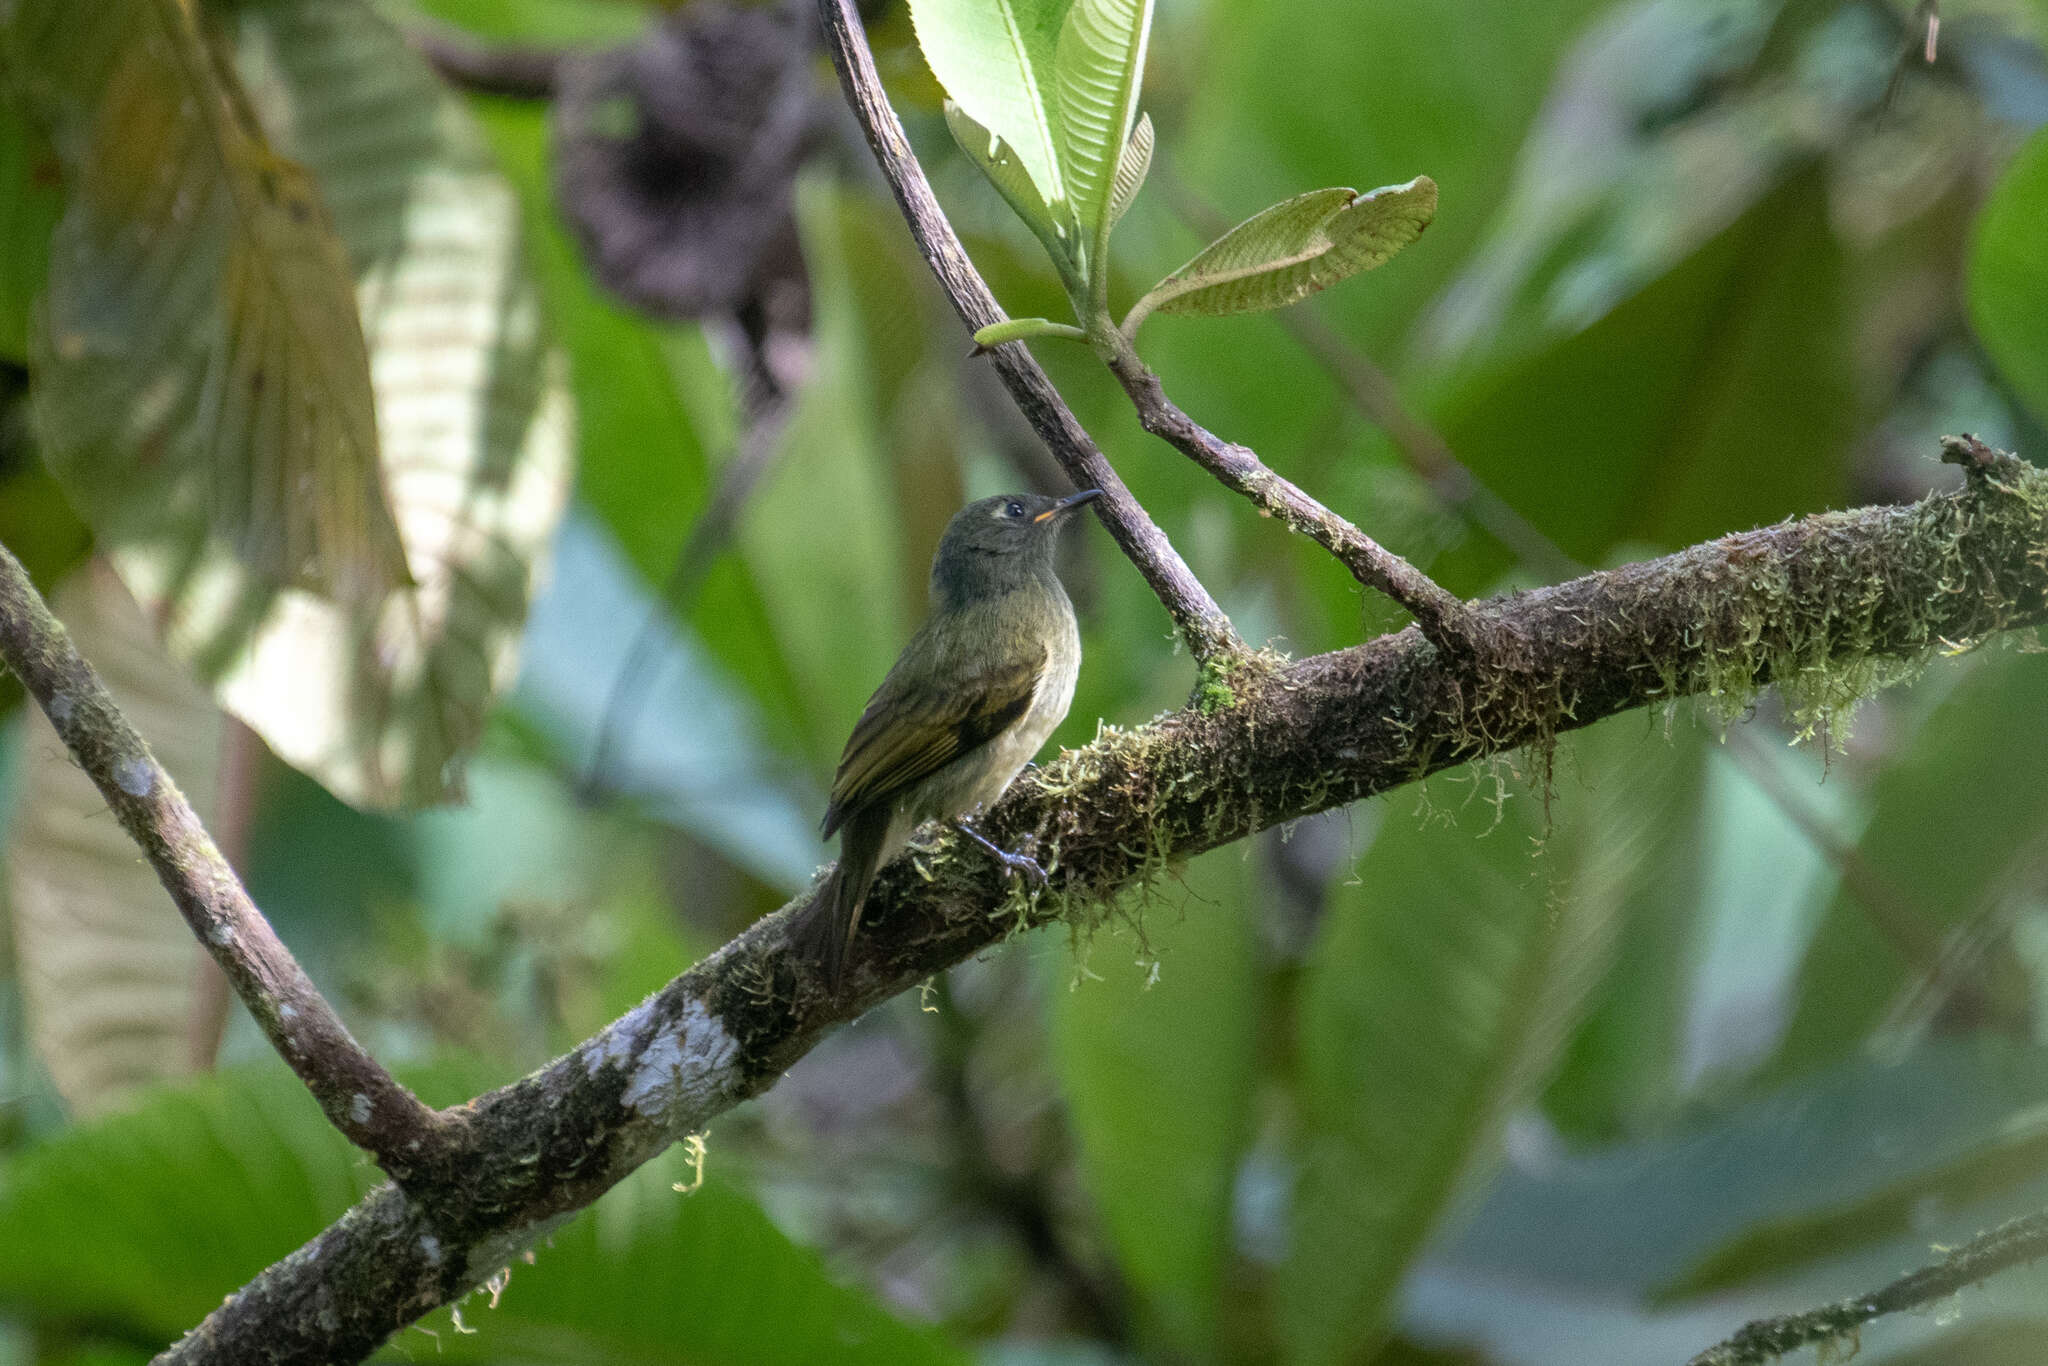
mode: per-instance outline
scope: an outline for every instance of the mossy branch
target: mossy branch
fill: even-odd
[[[2048,474],[1960,442],[1950,450],[1971,471],[1967,487],[1907,506],[1825,514],[1731,536],[1675,555],[1472,606],[1490,643],[1481,669],[1445,658],[1413,628],[1354,648],[1297,662],[1257,659],[1240,665],[1193,706],[1133,731],[1112,730],[1020,780],[981,824],[1009,847],[1033,843],[1052,877],[1049,891],[1027,902],[978,851],[945,834],[885,868],[871,894],[842,995],[831,995],[789,935],[810,895],[765,918],[568,1056],[459,1110],[470,1146],[441,1183],[408,1196],[386,1186],[226,1302],[160,1361],[312,1362],[360,1360],[406,1323],[463,1294],[661,1149],[774,1083],[829,1030],[1026,926],[1062,917],[1084,921],[1170,864],[1276,824],[1387,791],[1457,763],[1536,743],[1625,710],[1697,696],[1731,716],[1772,683],[1813,726],[1881,683],[1909,675],[1940,649],[2048,620]]]
[[[1924,1309],[2012,1267],[2048,1257],[2048,1210],[2011,1220],[1946,1253],[1938,1261],[1907,1274],[1873,1292],[1808,1311],[1752,1321],[1727,1340],[1691,1358],[1686,1366],[1762,1366],[1809,1345],[1847,1342],[1852,1350],[1836,1359],[1845,1360],[1852,1355],[1862,1328],[1882,1315]]]

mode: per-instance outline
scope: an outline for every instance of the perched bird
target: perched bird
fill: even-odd
[[[1013,871],[1044,879],[1035,861],[1001,850],[968,825],[966,818],[998,797],[1059,724],[1071,702],[1080,661],[1080,642],[1073,608],[1054,571],[1053,553],[1059,530],[1069,515],[1100,495],[1092,488],[1059,500],[1032,494],[1006,494],[971,503],[952,518],[936,551],[930,579],[932,610],[870,700],[844,749],[823,823],[824,838],[840,835],[841,856],[802,933],[811,955],[823,961],[831,991],[838,994],[866,895],[879,867],[901,849],[912,829],[929,819],[949,820]]]

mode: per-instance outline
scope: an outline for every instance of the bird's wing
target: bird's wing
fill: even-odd
[[[1010,660],[985,666],[978,672],[948,680],[943,686],[901,682],[892,674],[870,701],[848,741],[834,781],[823,832],[829,839],[853,809],[900,794],[953,760],[992,740],[1027,712],[1046,665],[1047,650],[1037,646]]]

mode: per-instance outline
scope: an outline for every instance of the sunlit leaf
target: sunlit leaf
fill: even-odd
[[[1212,1345],[1219,1321],[1234,1187],[1257,1078],[1260,950],[1251,913],[1257,897],[1254,868],[1242,849],[1220,850],[1190,865],[1186,877],[1202,892],[1178,908],[1165,901],[1144,911],[1142,948],[1123,932],[1098,934],[1088,949],[1086,979],[1065,957],[1055,960],[1051,1002],[1053,1058],[1079,1147],[1082,1176],[1118,1253],[1119,1267],[1143,1298],[1148,1315],[1178,1351],[1199,1357]]]
[[[1154,148],[1155,134],[1149,114],[1141,114],[1124,149],[1118,164],[1107,213],[1107,224],[1112,230],[1125,214],[1141,188],[1149,172]]]
[[[1246,220],[1152,288],[1131,310],[1122,327],[1128,336],[1154,311],[1219,315],[1283,308],[1361,271],[1377,267],[1422,233],[1436,212],[1436,183],[1426,177],[1362,194],[1344,187],[1314,191],[1277,204]]]
[[[88,7],[29,0],[15,12],[7,39],[17,54],[31,54],[32,90],[50,122],[68,177],[67,207],[52,242],[43,324],[33,338],[39,423],[48,461],[106,545],[162,536],[173,525],[192,541],[212,533],[263,583],[372,603],[406,580],[405,553],[383,490],[368,354],[354,304],[347,256],[312,180],[273,150],[248,114],[247,98],[175,0],[116,0]]]
[[[31,708],[17,818],[9,824],[5,862],[30,1043],[73,1111],[92,1115],[119,1104],[134,1088],[191,1070],[196,986],[204,955],[152,872],[41,713]],[[204,821],[211,813],[222,730],[220,711],[188,669],[164,657],[146,622],[111,569],[96,562],[70,577],[53,597],[53,610]]]
[[[111,557],[174,651],[214,679],[218,697],[262,734],[273,750],[351,802],[434,802],[460,790],[460,760],[480,734],[485,708],[510,676],[531,582],[566,495],[569,432],[566,401],[542,332],[535,294],[521,267],[518,207],[460,108],[398,32],[360,3],[295,1],[240,10],[240,55],[256,100],[293,138],[288,150],[316,175],[354,262],[388,490],[417,588],[352,607],[262,581],[189,522],[166,516],[119,538]]]
[[[910,8],[920,48],[937,79],[951,97],[975,122],[1008,145],[1038,191],[1038,198],[1070,221],[1069,194],[1061,168],[1053,79],[1055,49],[1068,0],[912,0]]]
[[[1056,50],[1056,85],[1059,102],[1058,141],[1061,166],[1079,229],[1090,242],[1087,271],[1098,285],[1107,278],[1106,247],[1114,216],[1111,208],[1126,146],[1136,115],[1152,15],[1152,0],[1073,0],[1062,24]]]
[[[1985,206],[1978,221],[1968,274],[1968,296],[1972,325],[2003,374],[2029,406],[2038,421],[2048,422],[2048,233],[2042,226],[2048,222],[2048,130],[2037,132],[2021,150]]]
[[[945,118],[957,144],[983,173],[1014,212],[1039,239],[1071,290],[1078,290],[1079,279],[1072,241],[1062,236],[1063,210],[1058,214],[1047,205],[1011,147],[972,119],[958,103],[948,98],[945,105]]]

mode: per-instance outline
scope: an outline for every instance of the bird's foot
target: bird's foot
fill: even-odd
[[[1048,885],[1049,879],[1045,870],[1033,857],[1004,850],[981,834],[965,818],[956,818],[952,823],[955,829],[979,845],[1008,871],[1027,880],[1042,889]]]

